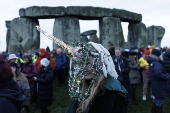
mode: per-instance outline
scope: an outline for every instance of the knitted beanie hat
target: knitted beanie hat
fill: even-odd
[[[154,55],[156,55],[158,58],[161,54],[161,52],[157,49],[153,49],[151,53]]]
[[[145,55],[150,55],[150,52],[147,48],[144,52]]]
[[[41,66],[42,64],[45,68],[46,67],[50,64],[50,62],[47,58],[43,58],[40,62],[41,62]]]
[[[43,48],[40,48],[39,51],[40,52],[45,54],[46,52],[47,51]]]

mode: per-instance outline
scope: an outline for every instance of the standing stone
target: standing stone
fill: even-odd
[[[27,52],[29,50],[33,50],[31,51],[35,52],[39,49],[40,45],[40,35],[39,31],[37,31],[35,26],[38,25],[39,25],[39,23],[37,19],[23,18],[16,18],[12,20],[10,30],[10,34],[9,49],[9,53],[16,53],[17,51],[21,51],[23,53]]]
[[[53,35],[58,38],[65,42],[66,43],[70,45],[73,45],[71,44],[75,41],[80,41],[80,29],[79,20],[77,18],[73,17],[59,17],[55,19],[53,31]],[[53,49],[57,49],[59,46],[57,44],[53,43]]]
[[[90,40],[92,42],[99,43],[99,39],[95,33],[94,35],[90,35],[89,41]]]
[[[128,30],[128,42],[130,46],[145,47],[143,48],[147,47],[147,38],[146,27],[144,23],[140,22],[138,23],[129,23]]]
[[[109,17],[105,17],[103,18],[99,21],[100,37],[100,42],[104,47],[109,48],[110,46],[114,46],[117,47],[115,46],[123,47],[124,45],[124,38],[122,29],[121,22],[119,18]]]
[[[83,42],[89,42],[89,38],[88,40],[87,36],[81,36],[81,37],[80,41]]]
[[[97,34],[97,30],[89,30],[87,31],[86,31],[82,33],[81,34],[82,37],[86,36],[85,37],[89,36],[88,43],[89,41],[97,43],[99,42],[99,40],[96,34]]]
[[[148,44],[150,45],[154,45],[158,47],[161,47],[161,42],[163,37],[165,33],[165,29],[163,27],[159,26],[149,26],[151,27],[147,27],[147,34]]]
[[[6,21],[5,20],[7,29],[6,40],[6,45],[8,51],[8,47],[10,38],[10,29],[11,21]]]

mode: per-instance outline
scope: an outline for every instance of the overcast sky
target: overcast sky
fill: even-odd
[[[114,8],[123,9],[142,14],[143,19],[142,21],[147,27],[152,25],[161,26],[165,28],[165,34],[162,41],[162,46],[170,46],[170,0],[5,0],[1,0],[0,7],[0,16],[1,14],[0,21],[0,51],[4,51],[6,48],[6,32],[5,21],[7,20],[11,20],[17,17],[19,17],[19,13],[18,12],[20,8],[25,8],[27,7],[36,5],[37,6],[93,6],[110,8]],[[81,32],[88,30],[94,29],[98,30],[99,29],[98,25],[98,21],[84,21],[80,20],[80,24]],[[48,19],[44,20],[40,19],[42,20],[39,20],[41,28],[42,28],[52,34],[53,28],[54,19],[52,19],[48,20]],[[52,42],[44,37],[45,36],[41,35],[41,43],[40,47],[46,48],[47,44],[51,49],[52,47]],[[128,29],[128,23],[122,23],[125,40],[127,39]]]

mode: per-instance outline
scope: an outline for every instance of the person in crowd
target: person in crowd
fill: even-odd
[[[50,65],[50,61],[46,58],[44,58],[40,61],[41,65],[38,75],[36,75],[38,76],[33,78],[34,80],[35,81],[38,83],[38,89],[37,106],[41,109],[41,113],[49,113],[49,112],[47,108],[48,106],[52,104],[52,100],[53,84],[53,71],[51,66]]]
[[[30,50],[28,50],[28,54],[32,56],[32,62],[35,63],[37,59],[37,55],[32,53],[32,51]]]
[[[2,52],[2,56],[6,59],[8,57],[8,53],[6,52]]]
[[[16,61],[16,63],[19,63],[21,67],[22,67],[25,62],[23,59],[22,54],[19,50],[16,55],[18,58]]]
[[[126,91],[125,89],[117,79],[116,79],[118,76],[114,68],[114,65],[111,57],[107,49],[102,46],[102,45],[91,42],[89,42],[90,46],[85,44],[85,50],[82,50],[82,57],[85,61],[81,61],[80,57],[78,57],[74,56],[71,61],[71,68],[80,68],[79,72],[77,74],[77,70],[72,71],[71,75],[70,76],[70,85],[69,83],[70,95],[73,97],[65,113],[126,113],[126,109],[125,98]],[[91,50],[96,50],[95,52],[91,52]],[[72,62],[76,61],[78,63],[72,63]],[[76,81],[73,79],[78,78]]]
[[[162,108],[164,103],[164,99],[165,97],[169,97],[170,95],[170,74],[167,73],[165,69],[159,61],[160,60],[159,57],[161,54],[161,52],[159,50],[155,49],[153,49],[151,53],[151,54],[147,60],[149,64],[150,76],[151,82],[151,86],[153,94],[155,97],[154,101],[153,99],[152,109],[152,113],[163,113]]]
[[[57,55],[56,53],[56,60],[57,74],[59,85],[59,86],[63,86],[65,83],[65,74],[66,64],[67,62],[66,55],[63,53],[61,48],[58,48],[56,51]]]
[[[162,61],[163,66],[167,72],[168,73],[170,74],[170,49],[169,49],[166,51],[165,52],[162,57],[163,58]]]
[[[129,49],[124,49],[124,51],[122,51],[122,56],[128,59],[129,59]]]
[[[10,54],[8,58],[8,63],[12,63],[13,61],[15,64],[18,58],[15,54]]]
[[[15,63],[11,62],[13,63],[10,63],[11,68],[15,70],[14,72],[14,76],[13,79],[18,83],[19,87],[22,92],[23,96],[24,94],[26,98],[25,99],[22,108],[23,106],[22,112],[28,113],[29,112],[30,98],[30,89],[29,84],[27,79],[23,73],[21,73],[21,67],[20,67]]]
[[[55,57],[53,52],[51,52],[50,55],[50,60],[52,63],[54,67],[53,74],[54,72],[54,78],[55,80],[57,76],[56,63],[56,57]]]
[[[143,95],[142,100],[147,100],[146,94],[147,96],[148,83],[149,79],[148,81],[149,77],[149,65],[147,61],[149,54],[150,56],[150,52],[147,48],[144,52],[144,53],[143,57],[139,59],[139,62],[138,62],[140,66],[142,69],[142,73],[143,77],[142,75],[143,79]],[[155,96],[151,95],[152,100],[154,97]],[[152,94],[152,92],[150,93]]]
[[[129,57],[130,60],[129,65],[130,70],[129,75],[130,83],[132,87],[132,100],[133,104],[137,105],[136,92],[137,83],[138,84],[140,84],[140,72],[139,74],[140,66],[138,64],[138,57],[136,52],[130,52]]]
[[[30,88],[31,102],[31,103],[35,101],[35,98],[33,97],[34,95],[34,84],[33,77],[35,77],[37,72],[36,73],[36,68],[34,64],[32,63],[32,59],[31,55],[27,54],[26,53],[23,57],[26,62],[26,63],[22,66],[21,71],[25,76],[28,80]]]
[[[115,54],[115,47],[113,46],[111,46],[108,50],[111,56],[114,56]]]
[[[25,97],[20,90],[18,86],[17,82],[14,81],[13,78],[15,70],[16,69],[11,69],[9,65],[6,62],[2,55],[0,55],[0,113],[19,113],[21,111],[22,105],[25,99]]]
[[[22,58],[22,54],[21,51],[18,51],[16,55],[17,57]]]
[[[129,65],[128,67],[129,63],[129,60],[125,58],[121,55],[121,50],[122,52],[121,48],[117,47],[115,49],[115,56],[112,56],[113,62],[115,66],[116,71],[119,76],[118,79],[122,84],[128,92],[127,94],[127,98],[126,100],[128,106],[128,104],[130,103],[128,102],[132,100],[131,87],[129,77]],[[127,109],[130,111],[131,110],[127,105]]]
[[[40,63],[41,59],[46,58],[48,58],[48,54],[45,49],[41,48],[40,50],[39,48],[39,55],[36,62],[35,63],[36,68],[37,72],[39,72],[41,65]]]
[[[140,57],[141,59],[142,55],[139,49],[137,48],[139,47],[133,46],[132,46],[130,50],[130,52],[136,52],[139,59]]]

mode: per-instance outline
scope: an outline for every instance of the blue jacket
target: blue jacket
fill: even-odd
[[[66,55],[63,53],[61,53],[61,55],[56,54],[56,63],[57,69],[65,69],[66,67],[67,62]]]
[[[22,103],[24,102],[25,98],[25,97],[20,90],[17,83],[13,80],[12,80],[2,85],[1,83],[0,86],[0,113],[19,113],[21,111]]]
[[[157,97],[169,97],[170,95],[170,76],[166,71],[162,65],[163,64],[161,64],[150,57],[147,60],[147,61],[150,65],[149,66],[150,73],[151,85],[152,91],[154,96]]]

